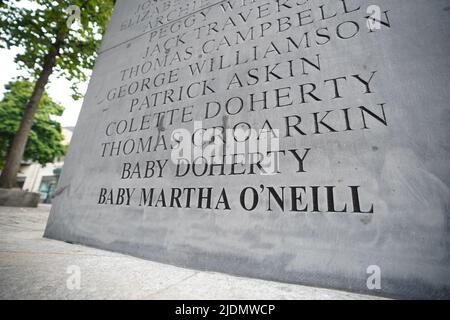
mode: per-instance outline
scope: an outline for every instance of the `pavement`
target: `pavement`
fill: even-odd
[[[379,299],[381,298],[333,290],[245,278],[210,272],[199,271],[167,265],[120,254],[43,238],[43,233],[51,206],[42,205],[36,209],[0,207],[0,300],[20,299],[50,299],[54,300],[69,299],[142,299],[151,300],[170,299],[207,300],[214,299],[227,300],[232,299],[265,300],[269,299],[280,300],[288,299],[297,300],[347,300],[351,299],[360,300]]]

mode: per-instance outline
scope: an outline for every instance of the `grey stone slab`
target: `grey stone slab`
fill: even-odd
[[[323,4],[312,1],[181,1],[118,1],[98,58],[65,164],[58,191],[45,233],[47,237],[125,253],[179,266],[251,277],[397,297],[420,298],[449,298],[450,279],[449,256],[449,135],[450,31],[448,24],[450,3],[446,0],[351,1],[330,1]],[[184,149],[194,154],[224,141],[228,144],[238,137],[237,130],[229,137],[222,133],[224,129],[265,129],[279,138],[278,167],[267,173],[247,157],[255,145],[262,150],[257,141],[244,149],[245,162],[233,157],[223,166],[206,167],[189,165],[188,171],[174,159],[180,140],[173,133],[187,133],[186,141],[193,137],[197,149]],[[213,139],[198,128],[218,127]],[[211,193],[211,203],[202,198]]]

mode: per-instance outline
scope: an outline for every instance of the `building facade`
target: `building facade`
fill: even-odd
[[[25,191],[41,193],[41,203],[51,204],[54,192],[55,192],[60,174],[64,163],[64,159],[60,159],[54,163],[50,163],[43,166],[37,163],[23,161],[21,168],[17,178],[17,182],[18,186]],[[64,144],[68,146],[72,137],[74,127],[68,127],[63,129],[63,133],[65,138]]]

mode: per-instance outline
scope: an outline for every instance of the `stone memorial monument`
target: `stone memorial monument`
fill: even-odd
[[[244,276],[397,297],[420,298],[450,298],[450,191],[449,130],[450,116],[450,1],[446,0],[132,0],[117,2],[98,57],[76,130],[74,134],[45,234],[46,237],[125,253],[165,263]]]

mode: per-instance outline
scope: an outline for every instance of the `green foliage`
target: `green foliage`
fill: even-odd
[[[64,156],[66,151],[66,146],[63,145],[64,138],[60,123],[51,119],[51,116],[61,116],[64,111],[64,107],[53,101],[45,92],[34,119],[32,129],[25,149],[24,159],[39,163],[44,165]],[[34,84],[26,80],[19,80],[8,83],[5,87],[7,90],[2,101],[0,101],[0,168],[3,167],[8,152],[15,134],[19,127],[25,107],[32,93]]]
[[[30,72],[31,78],[36,79],[42,70],[44,58],[58,37],[64,39],[56,65],[55,70],[58,76],[64,76],[70,81],[86,81],[86,70],[93,68],[96,53],[114,5],[115,0],[32,0],[32,8],[25,8],[23,3],[31,1],[9,0],[0,0],[0,48],[7,48],[18,47],[23,49],[23,53],[17,55],[15,61],[20,67]],[[80,23],[76,23],[69,27],[67,22],[72,19],[74,11],[70,12],[68,8],[74,5],[80,7]],[[74,98],[81,97],[74,86]]]

